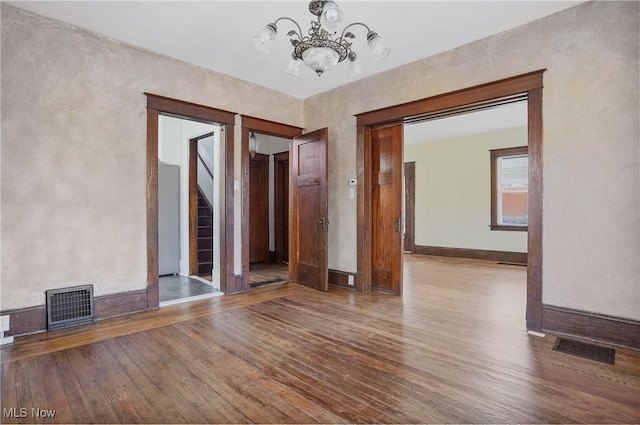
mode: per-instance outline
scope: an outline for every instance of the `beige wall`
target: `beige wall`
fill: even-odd
[[[298,126],[303,126],[303,101],[227,76],[142,50],[2,4],[2,28],[1,171],[2,233],[1,310],[43,305],[45,289],[93,283],[96,295],[141,289],[146,286],[146,211],[145,200],[146,92],[153,93]]]
[[[596,2],[587,3],[504,33],[380,74],[338,88],[305,101],[305,127],[309,130],[329,126],[329,214],[331,222],[329,237],[329,268],[352,272],[356,271],[356,202],[349,199],[347,179],[356,175],[356,114],[545,68],[543,109],[544,123],[544,240],[543,303],[636,319],[640,319],[639,135],[639,2]]]
[[[96,295],[144,288],[146,279],[145,202],[145,91],[312,129],[329,126],[329,268],[356,272],[356,201],[349,198],[348,179],[356,177],[356,114],[544,68],[544,251],[543,302],[640,320],[639,116],[639,4],[635,2],[592,2],[445,53],[343,86],[330,92],[301,101],[231,77],[198,68],[32,15],[2,4],[2,139],[1,152],[2,310],[44,304],[44,289],[90,282],[96,284]],[[240,202],[236,202],[236,236],[240,231],[238,222]],[[236,262],[240,251],[236,243]]]
[[[415,144],[405,145],[404,154],[404,162],[415,162],[415,213],[416,217],[415,232],[415,245],[519,252],[527,252],[527,233],[511,231],[492,231],[489,226],[491,219],[490,150],[511,147],[527,145],[527,127],[521,127],[491,132],[464,136]]]

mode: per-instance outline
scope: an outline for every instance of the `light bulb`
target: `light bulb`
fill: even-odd
[[[343,20],[344,14],[335,2],[329,0],[325,2],[320,19],[321,24],[325,29],[330,30],[335,30]]]
[[[367,42],[368,46],[371,50],[372,60],[376,61],[381,60],[387,57],[390,52],[390,48],[386,47],[383,42],[381,38],[376,32],[370,31],[367,36]]]
[[[266,26],[257,33],[252,39],[256,48],[264,53],[271,53],[271,42],[274,40],[277,33],[277,28],[275,24],[271,23]]]

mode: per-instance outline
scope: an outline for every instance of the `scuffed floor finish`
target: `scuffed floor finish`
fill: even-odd
[[[250,293],[207,300],[101,322],[78,330],[24,338],[2,349],[2,422],[94,423],[602,423],[640,423],[640,353],[618,348],[615,367],[552,351],[555,335],[540,338],[527,335],[524,326],[526,269],[483,262],[410,256],[405,261],[405,295],[359,294],[336,288],[325,294],[293,283],[278,283],[254,289]],[[35,417],[56,411],[52,418]]]

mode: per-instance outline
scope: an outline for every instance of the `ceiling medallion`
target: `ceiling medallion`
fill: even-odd
[[[303,62],[320,76],[326,71],[345,59],[349,58],[349,78],[362,73],[362,69],[357,59],[357,55],[351,48],[355,35],[347,29],[356,26],[363,26],[367,31],[367,44],[371,52],[373,60],[381,60],[388,56],[390,49],[383,44],[380,36],[369,28],[366,24],[358,22],[347,25],[342,31],[339,38],[335,38],[338,26],[344,19],[344,15],[334,1],[310,1],[309,6],[310,13],[316,16],[317,20],[312,22],[308,34],[304,36],[300,26],[295,20],[287,17],[281,17],[266,26],[252,38],[257,49],[265,53],[271,53],[271,45],[277,33],[277,23],[282,20],[287,20],[293,23],[297,28],[288,32],[293,49],[291,60],[283,70],[291,75],[298,76],[300,66]]]

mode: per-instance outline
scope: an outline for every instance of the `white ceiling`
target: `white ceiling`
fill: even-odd
[[[13,1],[7,2],[23,9],[96,32],[118,40],[245,80],[303,99],[348,83],[346,64],[341,63],[320,77],[303,65],[297,78],[281,72],[291,56],[291,47],[286,34],[294,26],[286,21],[279,22],[278,33],[270,56],[255,50],[251,39],[263,26],[281,16],[292,17],[306,32],[313,17],[308,11],[308,1],[293,1]],[[353,50],[358,53],[365,71],[361,78],[409,63],[507,30],[578,4],[583,1],[337,1],[345,15],[345,22],[363,22],[380,35],[392,52],[384,61],[370,62],[364,28],[354,27],[355,38]]]

